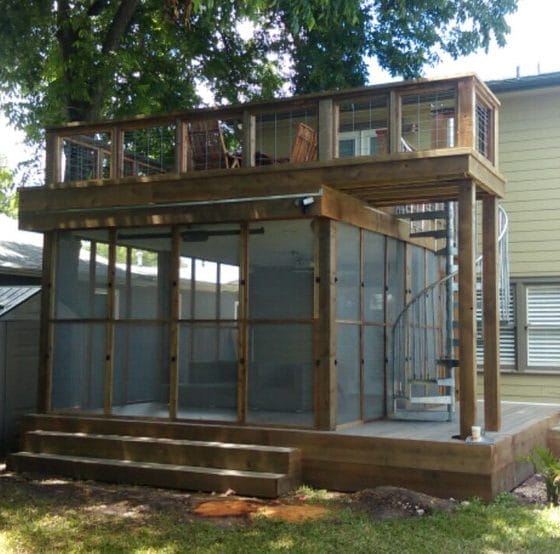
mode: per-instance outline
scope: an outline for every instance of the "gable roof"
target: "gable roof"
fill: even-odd
[[[0,286],[0,318],[21,304],[40,292],[41,287],[37,286]]]

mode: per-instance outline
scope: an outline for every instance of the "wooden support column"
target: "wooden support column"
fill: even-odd
[[[498,260],[498,201],[496,197],[486,196],[483,200],[483,220],[482,224],[483,242],[483,315],[484,345],[484,396],[485,428],[489,431],[499,431],[501,423],[500,398],[499,320]]]
[[[336,426],[336,382],[337,378],[335,362],[336,342],[336,304],[335,287],[336,265],[336,251],[335,222],[328,219],[320,218],[315,220],[316,226],[316,259],[314,317],[314,348],[315,370],[314,374],[315,404],[315,425],[317,429],[326,430],[333,430]]]
[[[52,357],[53,325],[52,321],[54,290],[53,282],[56,251],[56,231],[44,232],[43,245],[42,280],[41,295],[40,328],[39,359],[37,394],[37,408],[39,413],[47,413],[51,410],[52,388]]]
[[[335,117],[335,107],[332,99],[327,99],[319,100],[319,127],[318,131],[319,143],[318,148],[319,160],[332,160],[335,156],[335,142],[336,134],[334,125]]]
[[[256,123],[255,116],[247,110],[243,112],[243,156],[242,163],[243,167],[254,167],[255,163],[256,139]]]
[[[476,422],[476,308],[475,297],[476,283],[475,252],[476,238],[475,230],[476,188],[474,182],[469,181],[462,184],[459,194],[459,315],[459,375],[460,397],[460,432],[461,438],[466,439],[471,433],[471,428]]]
[[[181,119],[177,119],[176,126],[176,135],[175,158],[175,172],[179,174],[185,173],[187,170],[187,147],[188,143],[187,124]]]
[[[179,352],[179,325],[178,321],[180,316],[179,312],[180,280],[180,249],[181,239],[179,226],[175,226],[173,230],[172,238],[170,268],[170,299],[169,344],[169,410],[169,416],[171,420],[177,420],[178,402],[178,384],[179,380],[178,376],[179,366],[178,362]]]
[[[248,223],[243,223],[240,229],[240,276],[238,320],[238,363],[237,400],[238,422],[245,423],[247,418],[248,374],[248,331],[247,327],[248,311],[248,280],[249,272],[248,249]]]

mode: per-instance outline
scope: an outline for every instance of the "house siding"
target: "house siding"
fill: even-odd
[[[510,260],[512,277],[543,277],[560,275],[560,257],[557,253],[560,239],[560,220],[558,216],[560,209],[560,87],[500,94],[502,104],[500,122],[500,170],[508,180],[506,197],[502,203],[509,215],[510,225]]]
[[[501,378],[501,398],[505,401],[548,403],[558,404],[560,397],[560,380],[557,374],[545,375],[547,374],[525,373],[502,373]],[[479,398],[483,398],[483,375],[479,373],[477,384],[477,394]]]

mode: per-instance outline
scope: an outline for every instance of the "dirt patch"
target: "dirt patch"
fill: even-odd
[[[53,512],[77,509],[91,513],[92,523],[110,518],[123,518],[141,525],[144,518],[156,513],[168,513],[186,522],[203,517],[222,525],[247,524],[255,517],[268,517],[290,522],[297,522],[324,517],[343,506],[361,510],[378,520],[425,516],[437,511],[451,511],[459,504],[451,499],[446,500],[402,488],[387,486],[364,490],[353,494],[321,492],[321,503],[313,502],[312,494],[298,492],[278,500],[269,501],[225,495],[194,493],[128,485],[114,485],[88,481],[76,481],[10,473],[0,471],[0,496],[12,492],[21,498],[28,498],[30,502],[40,498],[52,505]],[[514,497],[524,503],[546,504],[546,494],[544,482],[540,476],[533,476],[512,492]]]
[[[390,486],[383,486],[372,489],[366,489],[352,495],[352,504],[356,507],[365,511],[374,518],[382,520],[426,515],[438,511],[451,512],[456,506],[456,501],[437,498],[426,494],[402,488]]]
[[[192,510],[196,516],[211,518],[252,517],[263,517],[280,520],[292,523],[298,523],[304,521],[322,518],[331,512],[330,508],[315,505],[301,504],[283,504],[279,502],[260,502],[244,499],[235,499],[221,500],[216,500],[206,501],[201,503]]]
[[[200,503],[192,512],[198,516],[211,518],[234,517],[238,517],[247,516],[256,512],[263,507],[263,504],[243,499],[234,499],[230,500],[213,500]]]

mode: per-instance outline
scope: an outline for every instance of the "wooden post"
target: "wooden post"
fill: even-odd
[[[486,196],[483,200],[483,219],[482,223],[483,243],[483,318],[484,340],[484,396],[485,428],[489,431],[499,431],[501,423],[500,404],[500,367],[499,344],[499,312],[498,269],[498,202],[496,197]]]
[[[115,126],[112,130],[112,144],[111,153],[110,176],[113,179],[123,176],[123,160],[124,156],[123,145],[123,133],[121,127]]]
[[[248,313],[248,278],[249,274],[248,247],[248,223],[243,223],[240,229],[240,243],[241,247],[240,266],[238,325],[238,369],[237,398],[238,422],[245,423],[247,418],[248,372],[247,368],[249,364],[248,355],[248,331],[247,327]]]
[[[460,432],[461,438],[466,439],[471,433],[471,428],[476,422],[476,319],[475,298],[476,280],[475,257],[475,230],[476,188],[474,182],[470,181],[462,183],[459,194],[459,335],[459,347],[460,359],[459,363],[460,409]]]
[[[242,154],[243,158],[242,163],[243,167],[254,167],[255,163],[256,137],[256,125],[255,116],[251,114],[248,110],[243,112],[243,150]]]
[[[170,279],[171,283],[170,294],[169,348],[169,416],[171,420],[177,420],[178,402],[178,377],[179,365],[178,361],[179,351],[179,340],[178,321],[180,316],[179,311],[180,281],[180,249],[181,239],[179,226],[175,226],[173,229],[171,250],[170,271]]]
[[[316,284],[319,288],[317,297],[319,301],[315,311],[314,342],[315,376],[314,382],[315,394],[315,428],[323,430],[333,430],[336,426],[336,382],[337,378],[335,362],[336,342],[336,304],[335,287],[336,265],[336,248],[335,223],[330,219],[318,218],[316,222],[316,251],[317,255],[316,272]]]
[[[474,77],[468,77],[457,82],[457,142],[456,147],[475,147],[474,136],[475,96]]]
[[[187,124],[181,119],[177,119],[176,126],[176,136],[175,159],[175,172],[179,174],[185,173],[187,170],[187,147],[188,143],[187,128]]]
[[[400,144],[402,131],[401,126],[401,119],[400,98],[395,91],[391,91],[389,95],[389,153],[396,153],[400,151]]]
[[[61,140],[59,136],[55,131],[47,130],[46,135],[46,166],[45,171],[46,185],[50,186],[61,181],[61,173],[60,169],[61,157]]]
[[[112,410],[113,396],[114,350],[115,304],[115,275],[116,253],[116,230],[112,229],[109,234],[108,270],[107,277],[107,308],[106,342],[105,346],[106,352],[105,358],[104,389],[104,415],[109,416]]]
[[[52,317],[53,313],[53,298],[54,294],[53,277],[55,263],[56,249],[55,245],[56,239],[56,231],[45,232],[43,239],[42,282],[41,293],[40,330],[37,400],[37,408],[40,413],[47,413],[51,410],[52,392],[52,351],[53,329]]]
[[[334,125],[334,113],[335,109],[333,101],[333,99],[324,99],[319,101],[319,123],[318,128],[319,146],[318,150],[319,154],[319,160],[330,160],[334,158],[334,148],[336,135]]]

